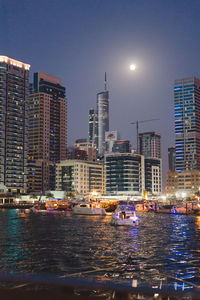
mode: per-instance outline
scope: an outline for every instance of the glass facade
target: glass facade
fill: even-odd
[[[190,78],[187,78],[175,81],[174,90],[174,106],[176,145],[176,171],[180,172],[185,170],[200,169],[200,80],[194,77]]]
[[[99,155],[103,155],[105,150],[105,132],[108,131],[109,131],[109,92],[107,91],[103,91],[105,92],[98,93],[97,96],[97,123],[97,151]]]
[[[120,192],[135,193],[142,193],[144,186],[143,178],[144,174],[143,170],[144,164],[143,156],[130,154],[118,154],[111,155],[105,155],[106,175],[106,192],[111,194]]]
[[[105,157],[106,179],[106,192],[110,194],[120,193],[127,194],[131,194],[142,195],[145,189],[149,194],[160,195],[162,191],[162,166],[161,159],[157,158],[146,158],[142,155],[131,153],[127,153],[117,154],[106,154]]]
[[[89,142],[94,144],[96,148],[97,138],[97,123],[98,125],[97,116],[97,111],[94,109],[90,109],[89,112]]]

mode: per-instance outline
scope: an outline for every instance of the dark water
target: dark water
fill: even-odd
[[[170,215],[147,213],[138,214],[142,223],[137,227],[116,227],[110,225],[111,216],[77,216],[63,213],[59,214],[49,214],[31,213],[25,218],[17,218],[17,210],[5,210],[0,212],[0,271],[7,271],[14,272],[52,274],[57,276],[80,275],[95,278],[109,278],[117,280],[135,280],[139,283],[154,283],[162,281],[173,282],[175,277],[196,285],[200,285],[200,217],[196,216]]]

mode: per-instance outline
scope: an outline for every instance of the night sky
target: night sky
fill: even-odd
[[[161,120],[142,124],[139,128],[139,132],[150,131],[161,132],[164,172],[167,170],[167,148],[174,145],[173,90],[174,79],[193,76],[200,77],[200,1],[183,1],[118,0],[0,0],[0,20],[1,24],[0,47],[0,54],[31,64],[31,73],[30,77],[32,82],[32,72],[41,71],[60,77],[67,90],[68,106],[68,146],[72,145],[75,139],[88,137],[88,109],[96,106],[96,93],[102,91],[104,87],[104,72],[107,71],[108,87],[110,94],[110,130],[119,130],[122,139],[130,139],[133,146],[136,147],[136,130],[134,125],[129,124],[134,121],[158,118]],[[132,63],[136,64],[137,68],[135,72],[130,71],[128,66]]]

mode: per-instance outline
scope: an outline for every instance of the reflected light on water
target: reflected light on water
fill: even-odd
[[[196,219],[196,224],[198,229],[200,230],[200,216],[197,216]]]
[[[32,213],[28,215],[27,221],[17,217],[16,211],[0,211],[0,247],[1,251],[0,262],[1,270],[8,271],[18,271],[26,273],[46,273],[61,276],[76,274],[98,278],[126,280],[131,280],[133,284],[148,283],[159,285],[161,281],[175,282],[174,278],[183,279],[188,282],[199,284],[199,251],[200,237],[199,233],[200,217],[143,213],[138,214],[141,222],[137,227],[110,226],[111,216],[99,216],[91,217],[66,214],[46,214]]]

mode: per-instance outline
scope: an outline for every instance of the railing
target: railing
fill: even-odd
[[[57,299],[62,300],[66,299],[73,300],[91,300],[95,299],[104,300],[102,299],[113,300],[148,299],[166,299],[170,300],[179,299],[195,300],[200,299],[200,290],[194,288],[184,292],[179,292],[167,286],[157,287],[159,286],[150,286],[132,287],[130,283],[121,283],[110,281],[100,281],[83,278],[62,278],[46,275],[24,274],[0,273],[0,299],[10,300],[17,299],[39,300],[41,299],[46,300]]]

